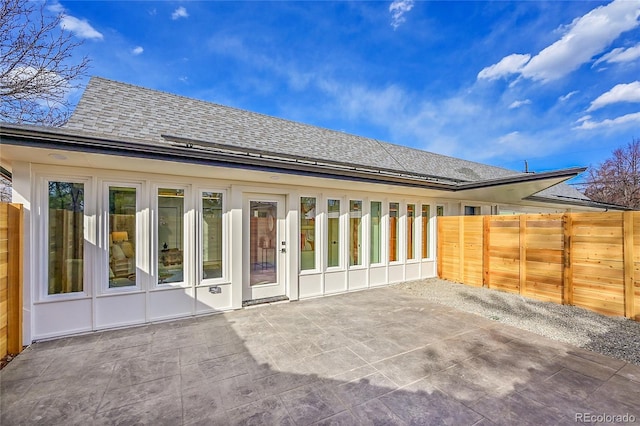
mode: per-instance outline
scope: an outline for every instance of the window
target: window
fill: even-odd
[[[300,202],[300,270],[312,270],[316,268],[316,197],[301,197]]]
[[[328,240],[327,255],[327,267],[335,267],[340,265],[340,261],[339,257],[340,251],[340,200],[329,199],[327,204],[328,208],[327,219]]]
[[[430,258],[430,230],[429,226],[430,214],[430,205],[422,205],[421,215],[422,231],[422,258]]]
[[[49,254],[48,263],[48,295],[83,292],[84,228],[84,183],[50,181],[48,185],[48,244],[47,249]]]
[[[464,209],[464,214],[467,215],[480,215],[481,211],[480,207],[476,206],[465,206]]]
[[[358,201],[350,200],[349,205],[350,209],[349,212],[349,261],[350,266],[358,265],[362,265],[362,258],[361,254],[362,244],[362,201]]]
[[[389,206],[389,261],[391,262],[399,260],[398,252],[399,252],[398,240],[399,228],[399,203],[390,203]]]
[[[408,204],[407,207],[407,259],[415,259],[415,212],[416,208],[415,204]]]
[[[381,230],[382,208],[382,203],[378,201],[373,201],[371,204],[371,230],[370,253],[370,263],[375,264],[381,262]]]
[[[439,216],[444,216],[444,206],[437,206],[436,209],[436,215]]]
[[[201,232],[202,250],[202,266],[201,273],[202,279],[210,279],[221,278],[223,274],[223,193],[215,192],[202,192],[201,200],[202,204],[202,228]]]
[[[136,286],[136,218],[137,202],[136,188],[126,187],[109,187],[109,228],[108,232],[109,238],[109,288]]]
[[[176,189],[158,188],[157,239],[157,250],[156,257],[158,269],[158,284],[164,284],[184,281],[184,270],[183,266],[184,252],[184,227],[183,223],[184,213],[184,189]]]

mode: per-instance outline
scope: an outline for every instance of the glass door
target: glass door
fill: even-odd
[[[284,278],[284,261],[287,251],[286,243],[284,237],[284,196],[269,196],[267,197],[248,197],[245,201],[245,209],[244,228],[248,236],[245,240],[245,290],[243,293],[243,300],[250,300],[281,296],[285,293]]]

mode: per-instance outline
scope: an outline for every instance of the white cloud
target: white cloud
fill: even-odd
[[[391,14],[391,25],[395,30],[402,24],[406,21],[405,14],[412,10],[414,4],[414,0],[394,0],[389,7],[389,11]]]
[[[564,34],[561,39],[552,44],[533,57],[517,71],[524,77],[534,80],[546,82],[561,78],[588,62],[596,55],[603,51],[623,33],[639,26],[640,6],[640,0],[615,0],[607,5],[598,7],[581,17],[577,18],[569,25],[562,28]],[[478,74],[478,78],[488,78],[487,73],[495,79],[509,73],[496,74],[488,71],[510,57],[508,56],[497,64],[486,68]]]
[[[144,52],[144,48],[140,46],[136,46],[138,47],[133,48],[131,52],[132,54],[137,56],[138,55],[142,54]]]
[[[528,105],[532,103],[531,100],[527,99],[523,100],[514,101],[511,105],[510,103],[509,109],[515,109],[525,105]]]
[[[594,64],[594,66],[599,64],[603,62],[612,63],[618,63],[631,62],[639,58],[640,58],[640,42],[634,46],[627,48],[617,48],[599,58]]]
[[[640,81],[636,81],[628,84],[618,84],[609,91],[601,95],[593,101],[587,111],[593,111],[610,104],[625,102],[640,102]]]
[[[495,64],[485,68],[479,72],[477,78],[482,79],[495,80],[508,75],[520,72],[523,67],[530,59],[532,55],[524,54],[512,54],[505,57],[502,60]]]
[[[181,6],[180,6],[173,12],[171,16],[172,20],[176,20],[182,18],[187,18],[189,15],[185,7]]]
[[[18,85],[22,85],[32,89],[35,87],[45,87],[58,96],[65,96],[69,89],[67,81],[58,74],[56,72],[41,68],[36,68],[29,66],[23,66],[13,69],[6,73],[0,81],[0,86],[10,89]],[[20,95],[20,99],[25,99],[38,101],[41,97],[41,90],[26,90],[24,94]],[[0,89],[1,94],[3,89]]]
[[[610,128],[623,125],[636,123],[640,124],[640,112],[637,112],[618,117],[614,119],[606,119],[599,122],[591,120],[591,116],[586,116],[576,121],[582,125],[574,127],[574,129],[583,130],[589,130],[606,127]]]
[[[55,13],[63,13],[65,9],[64,8],[60,3],[56,2],[47,6],[47,9],[52,12]]]
[[[579,93],[579,91],[572,91],[565,95],[559,97],[559,101],[564,102],[566,101],[575,95]]]
[[[61,27],[66,30],[70,31],[79,37],[87,39],[103,39],[103,35],[92,27],[87,20],[81,19],[68,15],[64,15],[61,20]]]

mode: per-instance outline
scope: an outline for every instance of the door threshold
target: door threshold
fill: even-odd
[[[270,304],[278,302],[289,301],[289,298],[286,296],[273,296],[275,297],[270,297],[258,299],[243,301],[242,305],[243,309],[245,307],[249,307],[264,304]]]

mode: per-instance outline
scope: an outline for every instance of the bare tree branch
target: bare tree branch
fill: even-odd
[[[624,206],[634,209],[640,209],[640,139],[635,139],[625,147],[614,150],[612,157],[606,160],[596,168],[590,168],[585,182],[585,194],[593,200]]]
[[[73,51],[83,42],[74,40],[72,34],[63,30],[60,25],[64,15],[60,13],[52,16],[46,12],[46,4],[24,0],[3,0],[0,9],[0,120],[7,122],[60,126],[66,122],[70,114],[70,104],[67,97],[71,90],[79,87],[78,78],[83,76],[88,72],[89,58],[83,57],[76,64],[72,60]]]

